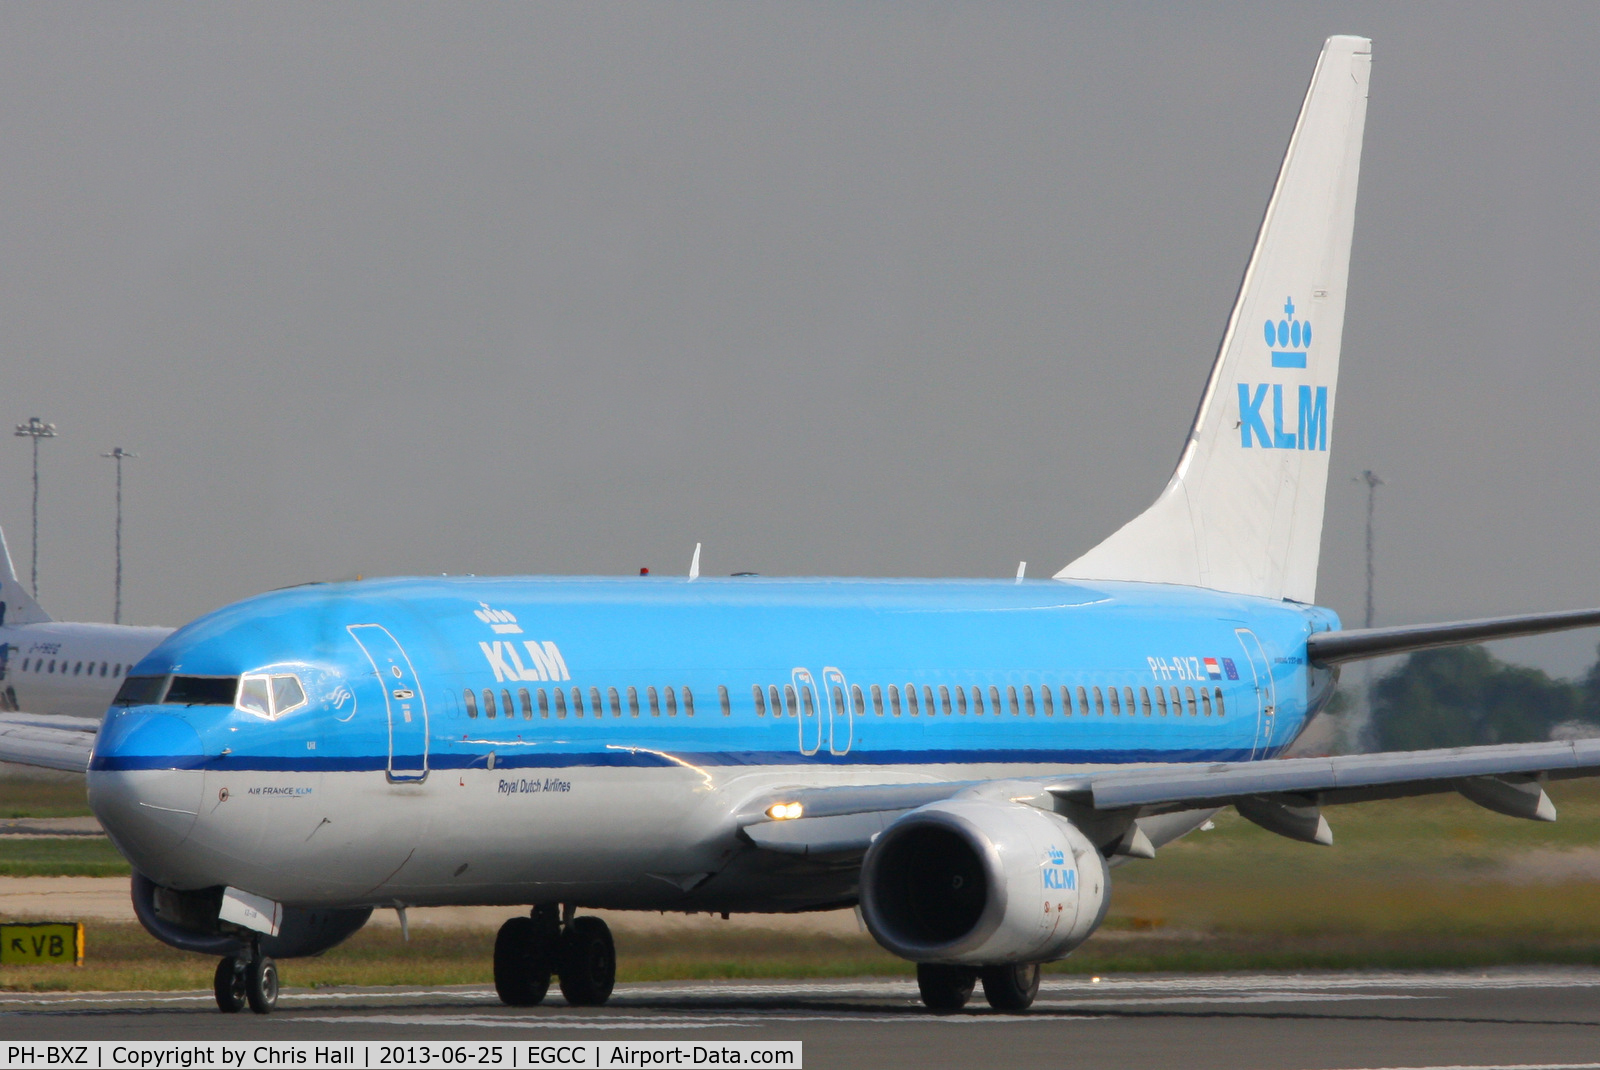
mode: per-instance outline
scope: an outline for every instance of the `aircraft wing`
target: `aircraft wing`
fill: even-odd
[[[1177,764],[1137,767],[1071,778],[1048,787],[1051,794],[1092,804],[1097,811],[1133,808],[1156,811],[1177,810],[1234,803],[1243,798],[1278,795],[1305,796],[1319,804],[1338,804],[1460,790],[1463,782],[1486,778],[1525,782],[1529,777],[1559,779],[1600,775],[1600,739],[1468,747],[1317,758],[1297,758],[1250,762]]]
[[[1055,778],[1030,778],[1004,781],[812,788],[754,801],[741,826],[745,837],[760,848],[799,856],[863,852],[890,821],[915,807],[968,792],[1000,787],[1017,800],[1056,808],[1076,817],[1123,814],[1124,820],[1234,805],[1247,818],[1285,836],[1326,844],[1332,837],[1319,811],[1322,806],[1456,791],[1479,805],[1511,816],[1554,821],[1556,811],[1541,787],[1543,781],[1600,775],[1600,738],[1332,757],[1213,763],[1175,763],[1108,768]],[[802,817],[785,819],[770,816],[769,805],[800,803]]]
[[[0,761],[83,773],[87,767],[100,724],[99,720],[56,715],[17,713],[0,714]]]

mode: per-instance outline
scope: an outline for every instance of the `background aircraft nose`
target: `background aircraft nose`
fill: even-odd
[[[89,803],[117,846],[135,867],[158,880],[170,868],[169,853],[186,839],[195,822],[203,795],[203,751],[199,735],[187,721],[169,714],[133,709],[110,714],[98,737],[88,772]]]

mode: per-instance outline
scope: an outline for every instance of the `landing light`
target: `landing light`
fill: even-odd
[[[767,809],[766,814],[771,820],[787,820],[801,818],[803,811],[802,803],[797,802],[775,803]]]

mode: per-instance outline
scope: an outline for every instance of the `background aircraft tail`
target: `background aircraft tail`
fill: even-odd
[[[18,580],[15,571],[3,531],[0,529],[0,603],[4,608],[0,615],[0,624],[23,624],[48,622],[52,619],[38,604]]]
[[[1306,602],[1314,601],[1354,212],[1370,70],[1370,40],[1339,35],[1326,41],[1294,130],[1212,372],[1174,475],[1154,505],[1058,573],[1057,578],[1141,580],[1182,584]]]

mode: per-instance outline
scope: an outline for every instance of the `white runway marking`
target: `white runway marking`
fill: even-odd
[[[1117,997],[1088,1000],[1054,1001],[1039,1000],[1034,1003],[1034,1009],[1072,1009],[1114,1006],[1146,1006],[1212,1004],[1236,1005],[1266,1003],[1420,1000],[1441,999],[1445,997],[1380,993],[1365,994],[1351,993],[1322,994],[1303,992],[1266,992],[1250,994],[1205,996]]]
[[[845,1023],[982,1025],[993,1024],[1061,1023],[1062,1019],[996,1014],[938,1016],[911,1014],[892,1016],[869,1014],[822,1014],[810,1015],[753,1013],[748,1015],[696,1016],[692,1018],[657,1016],[638,1016],[568,1017],[549,1015],[523,1018],[493,1015],[344,1015],[269,1019],[285,1023],[314,1022],[345,1025],[367,1023],[435,1028],[442,1026],[483,1026],[505,1028],[562,1030],[669,1029],[696,1029],[757,1026],[771,1024]],[[1071,1021],[1097,1021],[1097,1016],[1080,1016]]]
[[[1398,1067],[1347,1068],[1349,1070],[1600,1070],[1600,1063],[1543,1063],[1521,1064],[1448,1065]]]
[[[92,992],[69,995],[53,994],[0,994],[0,1007],[16,1004],[33,1006],[73,1004],[104,1006],[127,1004],[198,1003],[212,1004],[215,996],[204,992],[183,993],[129,992],[124,993]],[[281,997],[285,1004],[313,1001],[352,1001],[366,999],[390,1000],[400,997],[408,999],[427,998],[446,998],[477,1002],[499,1002],[493,990],[459,989],[428,990],[424,989],[396,988],[388,990],[368,990],[332,992],[285,990]]]
[[[1221,1005],[1439,999],[1454,991],[1530,990],[1543,988],[1584,989],[1600,987],[1600,969],[1539,969],[1520,971],[1437,973],[1391,973],[1154,977],[1124,976],[1099,978],[1051,976],[1043,982],[1037,1010],[1090,1011],[1099,1008],[1201,1004]],[[816,1015],[806,1014],[804,1002],[861,1000],[904,1007],[909,1015],[920,1003],[914,980],[869,978],[827,981],[719,982],[715,981],[636,983],[619,986],[609,1008],[625,1016],[560,1020],[561,1028],[604,1028],[597,1023],[639,1022],[636,1028],[691,1028],[734,1023],[726,1004],[737,1000],[753,1004],[749,1011],[772,1021],[790,1020],[773,1015],[790,1014],[798,1021],[875,1021],[838,1008],[819,1008]],[[408,1004],[426,1004],[445,1012],[443,1018],[410,1013],[401,1016],[443,1025],[458,1020],[505,1028],[551,1028],[557,1024],[551,1017],[482,1017],[474,1009],[499,1002],[489,986],[467,985],[422,988],[369,988],[334,990],[285,990],[281,1002],[282,1009],[401,1010]],[[146,992],[0,993],[0,1014],[148,1008],[203,1009],[213,1003],[210,992]],[[988,1014],[979,996],[971,1006],[978,1013],[937,1020],[962,1022],[1016,1020]],[[649,1006],[672,1012],[670,1017],[626,1013]],[[861,1007],[862,1014],[883,1014],[887,1008]],[[463,1012],[450,1016],[451,1003]],[[557,998],[549,1009],[563,1010]]]
[[[1575,970],[1486,974],[1460,974],[1363,973],[1356,975],[1232,975],[1213,977],[1105,977],[1098,982],[1086,977],[1048,976],[1041,985],[1041,994],[1074,996],[1119,993],[1148,993],[1292,991],[1317,992],[1387,989],[1454,990],[1600,987],[1600,970]],[[799,997],[899,996],[915,1002],[918,990],[914,981],[865,979],[836,981],[739,983],[711,982],[643,983],[619,986],[616,998]]]
[[[748,1019],[738,1020],[707,1016],[690,1019],[649,1016],[616,1016],[569,1018],[545,1015],[525,1017],[486,1015],[447,1015],[345,1014],[326,1016],[275,1017],[269,1020],[291,1024],[310,1022],[350,1025],[355,1023],[432,1028],[447,1027],[482,1027],[528,1029],[598,1030],[633,1029],[698,1029],[756,1025],[761,1023]]]

